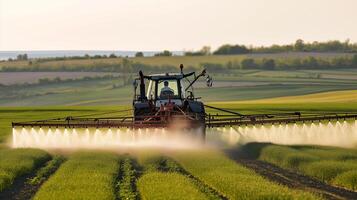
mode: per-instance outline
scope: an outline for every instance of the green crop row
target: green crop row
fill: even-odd
[[[33,149],[2,149],[0,152],[0,192],[9,187],[17,177],[30,173],[50,159],[52,157],[46,152],[41,150]]]
[[[180,174],[172,172],[164,173],[166,172],[151,172],[142,176],[138,181],[137,185],[141,195],[141,198],[145,200],[146,199],[166,200],[170,199],[171,200],[175,199],[179,200],[190,199],[207,199],[206,195],[198,190],[190,181],[188,178]]]
[[[173,160],[163,156],[158,153],[152,152],[145,152],[140,154],[139,152],[138,159],[144,170],[144,175],[140,177],[137,183],[138,189],[140,191],[140,195],[142,199],[217,199],[212,197],[209,190],[204,190],[194,181],[190,177],[183,173],[182,168]]]
[[[135,187],[136,179],[138,173],[134,166],[135,165],[133,159],[127,157],[122,161],[120,169],[121,168],[118,182],[116,186],[117,192],[117,197],[119,197],[119,199],[133,200],[138,199],[138,193],[136,190],[136,185]]]
[[[211,200],[221,199],[224,197],[223,196],[193,176],[183,169],[181,165],[171,158],[170,157],[159,155],[161,156],[154,156],[147,160],[145,165],[147,171],[152,171],[150,172],[157,171],[164,172],[181,174],[182,175],[189,179],[190,182],[201,192],[205,194],[207,199],[213,199]]]
[[[39,185],[43,183],[50,175],[54,173],[65,160],[65,157],[57,155],[52,157],[54,158],[53,159],[47,162],[45,166],[39,169],[36,173],[35,177],[32,178],[28,180],[28,183],[32,185]]]
[[[277,165],[281,167],[295,170],[326,182],[332,184],[355,190],[357,189],[357,150],[351,149],[346,149],[334,147],[308,146],[287,146],[268,144],[251,143],[246,145],[243,149],[251,154],[255,154],[255,157],[261,160]]]
[[[229,199],[318,199],[320,198],[309,193],[297,190],[293,190],[288,188],[271,182],[258,175],[253,171],[239,165],[235,162],[229,159],[221,152],[210,150],[204,151],[192,151],[178,152],[173,155],[174,157],[188,172],[219,192]]]
[[[114,186],[119,168],[119,156],[113,153],[103,152],[79,152],[70,156],[68,161],[61,165],[57,172],[46,181],[34,197],[35,200],[50,199],[54,200],[59,199],[93,199],[98,200],[102,199],[105,200],[116,199]]]

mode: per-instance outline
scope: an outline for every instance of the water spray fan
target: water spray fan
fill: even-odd
[[[252,114],[247,115],[231,110],[205,105],[200,99],[194,95],[194,83],[204,76],[208,87],[213,85],[212,77],[208,75],[204,69],[199,75],[195,72],[183,73],[183,65],[180,65],[180,72],[148,75],[144,75],[141,70],[138,77],[133,81],[134,97],[131,109],[114,111],[92,115],[72,116],[60,118],[23,122],[13,122],[13,147],[42,147],[46,148],[73,147],[96,147],[150,145],[179,145],[193,139],[201,144],[206,138],[206,130],[229,127],[237,132],[241,133],[240,127],[252,126],[252,130],[258,125],[273,125],[289,124],[323,122],[357,119],[357,113],[302,113],[298,112],[284,113]],[[121,116],[101,117],[102,115],[118,114]],[[129,112],[133,113],[130,115],[122,115]],[[139,86],[139,94],[136,92]]]

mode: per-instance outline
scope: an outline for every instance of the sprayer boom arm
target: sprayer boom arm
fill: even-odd
[[[288,113],[279,113],[277,114],[270,114],[248,115],[239,115],[241,116],[233,115],[208,115],[206,122],[206,127],[215,127],[234,126],[255,125],[262,124],[260,125],[269,124],[285,124],[303,122],[314,122],[329,121],[333,121],[353,119],[357,119],[357,114],[353,113],[336,113],[314,114]]]

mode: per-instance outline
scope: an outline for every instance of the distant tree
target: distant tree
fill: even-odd
[[[17,60],[28,60],[28,55],[26,54],[21,54],[17,55]]]
[[[112,52],[109,56],[109,58],[117,58],[117,56],[113,53]]]
[[[163,50],[165,51],[156,54],[153,56],[172,56],[172,52],[171,52],[167,50]]]
[[[135,57],[144,57],[144,56],[143,52],[136,52]]]
[[[84,57],[88,59],[90,58],[89,54],[85,54]]]
[[[204,55],[210,55],[211,53],[211,47],[209,46],[203,46],[201,50],[199,51]]]
[[[274,70],[275,68],[275,61],[272,59],[263,59],[262,64],[262,68],[268,70]]]
[[[250,53],[250,49],[243,45],[233,45],[225,44],[227,45],[223,45],[216,50],[213,54],[218,55],[224,55],[241,54],[245,54]]]
[[[241,65],[242,69],[246,69],[257,68],[257,65],[254,60],[255,59],[247,58],[245,60],[244,58],[241,62]]]
[[[298,41],[297,39],[294,46],[294,50],[300,52],[302,52],[304,49],[304,41],[302,39],[298,39]]]

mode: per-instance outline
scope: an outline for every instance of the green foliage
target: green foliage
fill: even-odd
[[[357,162],[345,161],[316,161],[318,162],[313,162],[308,164],[308,165],[303,166],[301,170],[308,175],[315,177],[319,179],[327,182],[331,182],[336,176],[342,173],[356,168],[357,166]]]
[[[28,60],[28,56],[25,52],[25,54],[21,54],[17,55],[17,60]]]
[[[285,146],[273,145],[269,145],[265,147],[260,151],[259,159],[272,163],[276,164],[282,167],[297,169],[299,169],[303,164],[318,160],[319,158],[313,155],[310,155],[306,153],[300,152],[299,151]],[[259,144],[255,144],[258,145],[259,147]]]
[[[57,155],[53,157],[52,160],[48,161],[45,166],[41,168],[36,172],[36,176],[28,180],[29,183],[33,185],[38,185],[42,183],[52,174],[56,171],[61,164],[65,161],[65,157]]]
[[[184,55],[187,56],[199,56],[210,55],[211,53],[211,47],[207,46],[203,46],[205,47],[202,47],[202,49],[198,51],[190,51],[184,52]]]
[[[50,155],[46,152],[41,150],[33,149],[2,149],[0,152],[0,192],[6,188],[7,188],[13,183],[14,179],[18,177],[29,173],[33,171],[41,165],[50,159]]]
[[[346,149],[334,147],[310,146],[286,146],[269,144],[252,143],[245,145],[242,150],[245,152],[253,152],[254,157],[276,165],[285,168],[293,169],[310,176],[314,177],[323,181],[345,187],[349,189],[355,190],[357,181],[357,173],[355,170],[357,166],[357,151],[354,149]]]
[[[117,56],[113,53],[111,54],[110,54],[108,58],[117,58]]]
[[[213,196],[210,190],[205,190],[206,188],[198,183],[183,172],[182,168],[173,160],[157,152],[149,151],[139,152],[137,156],[144,170],[144,175],[138,180],[137,184],[140,195],[142,199],[217,199],[214,194]]]
[[[182,175],[176,173],[168,172],[170,173],[158,172],[152,172],[144,175],[139,179],[137,185],[142,199],[160,199],[164,200],[169,199],[178,199],[176,200],[184,199],[182,200],[189,199],[207,199],[206,195],[202,193],[192,184],[188,178]]]
[[[336,176],[334,180],[333,179],[333,184],[346,188],[351,189],[356,191],[357,189],[357,172],[356,170],[352,170],[340,174]]]
[[[41,187],[34,197],[35,200],[44,199],[78,199],[115,200],[114,184],[119,167],[119,157],[113,153],[100,152],[81,152],[71,155],[68,161],[61,165],[54,175],[51,176]]]
[[[153,56],[172,56],[173,55],[172,52],[171,52],[167,50],[162,51],[164,52],[157,53]]]
[[[230,160],[220,153],[216,151],[182,151],[184,152],[179,152],[172,156],[179,161],[184,168],[186,170],[206,184],[215,189],[225,196],[230,199],[314,199],[318,198],[311,194],[299,191],[289,189],[286,187],[278,185],[264,179],[252,171],[239,165],[233,161]]]
[[[357,54],[355,54],[352,59],[352,65],[353,67],[357,67]]]
[[[251,52],[252,51],[245,46],[243,45],[232,45],[226,44],[221,46],[218,49],[212,53],[215,55],[227,55],[242,54],[246,54]]]
[[[144,57],[144,56],[143,52],[136,52],[135,57]]]
[[[344,42],[342,42],[337,40],[333,40],[324,42],[319,42],[315,41],[311,43],[304,42],[302,39],[297,39],[294,44],[282,45],[274,45],[266,47],[253,47],[252,50],[253,53],[268,53],[289,52],[342,52],[357,52],[357,44],[355,43],[350,43],[348,39]]]
[[[246,69],[282,70],[317,69],[334,69],[357,68],[357,58],[348,54],[341,54],[321,56],[317,56],[314,54],[307,54],[304,56],[274,56],[271,54],[267,54],[259,56],[252,55],[248,56],[212,55],[206,55],[202,52],[186,52],[187,55],[203,55],[201,56],[172,56],[171,52],[166,51],[157,54],[153,57],[116,58],[93,60],[80,59],[66,60],[61,61],[53,60],[44,61],[36,60],[29,65],[29,63],[17,61],[16,63],[10,62],[4,62],[0,63],[0,71],[5,72],[61,72],[65,71],[69,72],[73,71],[78,72],[86,71],[87,72],[107,72],[136,73],[140,70],[147,72],[160,72],[177,71],[179,64],[183,63],[187,65],[186,70],[196,70],[202,67],[202,64],[210,65],[212,72],[226,72],[232,69]]]
[[[243,59],[241,62],[242,69],[253,69],[258,68],[258,64],[256,63],[254,59],[250,58],[246,58],[248,59]]]
[[[133,200],[138,199],[138,194],[135,189],[135,184],[138,173],[134,167],[133,165],[134,165],[133,161],[131,158],[125,157],[121,165],[120,175],[119,173],[120,178],[117,184],[116,183],[117,192],[118,190],[117,195],[120,199]]]

